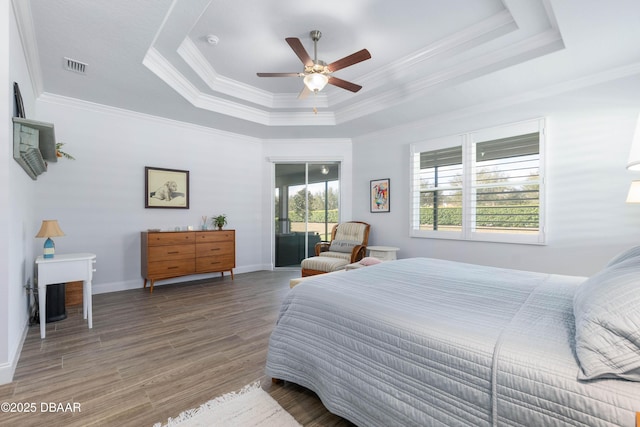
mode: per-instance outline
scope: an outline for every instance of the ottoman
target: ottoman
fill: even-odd
[[[311,275],[313,276],[299,277],[291,279],[290,280],[290,288],[292,288],[306,280],[313,278],[315,276]],[[343,272],[346,270],[339,270],[326,274],[334,274]]]
[[[330,256],[317,256],[305,259],[301,262],[302,274],[303,277],[317,274],[321,274],[336,271],[343,270],[349,262],[349,260]]]

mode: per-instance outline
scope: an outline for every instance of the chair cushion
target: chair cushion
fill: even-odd
[[[328,256],[318,256],[305,259],[301,262],[302,269],[314,270],[321,271],[329,272],[341,270],[345,268],[349,261],[345,259]]]
[[[328,252],[323,252],[318,256],[322,257],[326,257],[342,259],[346,261],[351,262],[351,254],[349,253],[336,252],[332,252],[326,251]]]
[[[356,241],[346,240],[340,240],[334,239],[331,243],[329,251],[333,252],[352,253],[353,248],[362,244]]]
[[[361,223],[344,222],[338,225],[334,239],[334,240],[353,241],[358,242],[358,244],[362,244],[365,235],[366,225]]]

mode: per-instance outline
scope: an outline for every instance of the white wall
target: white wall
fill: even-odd
[[[97,254],[97,271],[94,277],[94,293],[141,288],[140,263],[140,231],[150,228],[172,229],[177,226],[199,226],[202,215],[228,214],[228,228],[236,229],[237,273],[273,268],[273,161],[341,161],[341,212],[343,220],[352,219],[352,149],[350,140],[330,140],[263,141],[93,104],[81,101],[46,94],[37,99],[38,120],[54,123],[57,141],[65,143],[64,150],[73,155],[77,160],[60,159],[49,166],[49,170],[38,178],[36,189],[37,226],[42,219],[57,219],[66,236],[55,239],[57,252],[93,252]],[[144,209],[144,170],[145,166],[190,170],[190,209]],[[39,254],[43,241],[39,239],[33,239],[35,251]]]
[[[55,239],[56,251],[64,253],[93,252],[98,256],[94,279],[94,293],[142,287],[140,264],[140,232],[149,228],[172,230],[176,227],[200,226],[202,215],[228,214],[228,229],[236,229],[236,272],[253,271],[266,267],[262,252],[263,222],[261,176],[262,161],[260,141],[209,129],[45,94],[38,99],[37,107],[39,120],[54,123],[57,141],[65,143],[64,150],[74,156],[76,160],[61,159],[50,166],[47,172],[38,178],[36,208],[39,219],[57,219],[66,236]],[[144,170],[145,166],[185,170],[190,173],[190,209],[144,209]],[[39,252],[43,242],[34,238]]]
[[[5,118],[0,124],[0,131],[3,143],[0,152],[0,179],[5,183],[5,190],[0,194],[0,242],[4,242],[0,247],[0,384],[11,381],[18,359],[22,343],[26,335],[28,318],[28,301],[27,294],[23,286],[32,281],[33,275],[33,253],[31,245],[27,244],[37,232],[33,223],[35,199],[35,183],[13,159],[13,129],[11,118],[14,114],[13,81],[18,82],[28,118],[34,118],[34,94],[21,43],[14,14],[10,2],[4,1],[0,3],[1,32],[0,37],[0,58],[8,59],[0,62],[0,81],[5,82],[0,90],[0,98],[4,100],[0,107],[0,116]]]
[[[480,107],[433,118],[412,126],[354,140],[354,188],[366,188],[370,179],[391,178],[391,213],[369,213],[367,192],[354,191],[354,215],[372,224],[370,245],[388,245],[400,247],[398,257],[424,256],[528,270],[587,276],[598,270],[617,252],[640,243],[640,205],[629,205],[624,202],[631,179],[640,179],[640,174],[633,174],[625,169],[636,119],[640,110],[640,75],[527,102],[515,101],[497,108]],[[542,246],[409,238],[409,143],[522,120],[546,116],[548,120],[547,152],[547,244]],[[521,99],[532,99],[523,95]]]
[[[0,385],[10,381],[13,374],[10,366],[9,357],[9,319],[8,312],[10,304],[9,297],[9,272],[10,268],[8,251],[10,244],[0,245]],[[11,158],[9,144],[12,134],[12,128],[10,123],[7,119],[0,121],[0,139],[6,142],[0,151],[0,179],[4,182],[10,182],[9,165]],[[9,58],[10,45],[9,40],[9,31],[11,20],[9,2],[0,2],[0,38],[0,58]],[[11,106],[9,66],[9,61],[1,60],[0,65],[0,81],[4,82],[0,90],[0,99],[4,100],[0,106],[0,117],[11,117]],[[3,191],[0,195],[0,241],[8,242],[10,226],[9,221],[9,194]]]

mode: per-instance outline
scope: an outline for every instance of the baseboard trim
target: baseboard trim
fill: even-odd
[[[101,283],[93,283],[92,286],[93,295],[135,289],[139,289],[143,287],[144,280],[141,278],[136,280],[131,280],[119,282]],[[202,274],[178,277],[178,278],[164,280],[160,280],[154,283],[154,287],[175,283],[179,283],[210,278],[215,278],[220,277],[220,273],[213,273],[209,274]],[[257,265],[244,266],[234,269],[234,275],[239,274],[267,270],[272,270],[271,264],[255,264]],[[225,277],[229,276],[229,272],[225,272]]]
[[[0,364],[0,385],[12,383],[13,379],[18,362],[20,358],[21,352],[26,338],[28,333],[28,325],[25,325],[19,344],[17,347],[16,351],[11,359],[8,363]]]

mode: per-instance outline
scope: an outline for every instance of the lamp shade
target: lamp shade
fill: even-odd
[[[640,181],[632,181],[632,182],[629,189],[628,195],[626,201],[628,203],[640,203]]]
[[[43,220],[41,227],[39,231],[35,237],[46,238],[44,245],[44,258],[53,258],[55,251],[55,245],[51,237],[55,237],[64,236],[63,232],[60,228],[58,224],[57,220]]]
[[[640,116],[639,116],[636,123],[636,126],[632,142],[631,147],[627,168],[629,170],[636,171],[640,171]]]
[[[310,90],[314,92],[318,92],[322,90],[326,85],[328,81],[328,77],[324,74],[314,72],[314,73],[306,75],[304,78],[304,83],[308,88]]]
[[[46,237],[58,237],[66,235],[62,231],[59,226],[57,220],[43,220],[41,227],[39,231],[35,237],[45,238]]]

